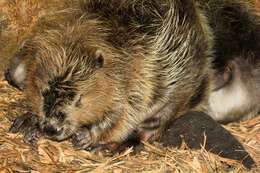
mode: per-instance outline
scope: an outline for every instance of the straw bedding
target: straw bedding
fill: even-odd
[[[164,148],[158,143],[151,144],[143,143],[145,148],[136,153],[130,148],[122,153],[110,156],[105,153],[92,153],[85,151],[77,151],[73,149],[69,141],[62,142],[58,142],[42,139],[39,141],[38,148],[32,148],[23,142],[21,135],[7,133],[13,119],[27,111],[27,106],[22,94],[8,85],[6,81],[4,81],[1,72],[0,83],[0,172],[112,172],[116,173],[131,172],[143,172],[147,173],[158,172],[247,172],[239,162],[219,157],[208,152],[203,149],[195,151],[188,149],[185,144],[178,148]],[[6,62],[13,52],[19,40],[23,38],[37,20],[38,17],[48,12],[66,7],[68,1],[48,0],[39,1],[37,0],[0,0],[0,32],[2,36],[0,39],[0,70],[2,71]],[[260,117],[248,121],[237,123],[233,123],[225,126],[244,146],[257,163],[257,167],[249,172],[260,172]],[[260,3],[256,0],[256,9],[260,9]]]

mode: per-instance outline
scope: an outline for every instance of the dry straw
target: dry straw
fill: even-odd
[[[173,172],[196,172],[200,173],[215,172],[247,172],[240,163],[232,160],[222,158],[207,152],[203,149],[195,151],[190,150],[183,144],[181,148],[163,148],[159,143],[152,144],[144,143],[145,148],[138,153],[134,153],[132,147],[122,153],[112,156],[105,156],[104,153],[93,154],[86,151],[75,151],[72,147],[69,141],[60,143],[47,140],[40,140],[38,149],[34,149],[23,143],[21,136],[8,133],[8,129],[12,120],[27,110],[27,107],[21,93],[8,86],[7,82],[3,81],[0,76],[0,172],[96,172],[111,172],[115,173],[134,172],[154,173]],[[19,40],[25,36],[36,21],[38,17],[56,9],[64,7],[68,1],[50,0],[0,0],[0,22],[6,25],[0,27],[3,31],[0,41],[0,58],[1,62],[6,61],[8,56],[12,53],[13,49]],[[235,123],[225,126],[231,133],[239,139],[257,163],[258,167],[249,172],[260,172],[260,117],[251,120],[239,123]],[[256,0],[256,9],[260,9],[260,3]]]

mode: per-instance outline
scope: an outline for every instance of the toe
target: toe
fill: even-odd
[[[13,133],[17,133],[20,132],[24,133],[25,130],[29,128],[37,125],[38,123],[38,119],[36,115],[32,113],[28,112],[24,114],[23,115],[16,118],[10,128],[9,127],[9,132]]]
[[[71,140],[73,145],[75,149],[82,150],[82,149],[85,150],[91,150],[92,140],[91,141],[91,136],[89,132],[90,131],[80,131],[78,132],[73,135]]]
[[[9,130],[9,132],[13,133],[17,133],[22,130],[26,120],[24,116],[23,116],[16,118],[11,126]]]
[[[38,146],[37,145],[37,143],[41,135],[41,134],[40,130],[36,127],[32,127],[31,129],[27,129],[29,130],[25,133],[24,138],[24,142],[34,147]]]

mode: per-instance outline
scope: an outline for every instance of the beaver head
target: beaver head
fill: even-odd
[[[101,40],[102,36],[98,35],[98,29],[94,31],[95,27],[88,25],[83,25],[70,27],[66,26],[60,30],[49,30],[43,33],[37,34],[30,40],[30,44],[34,50],[34,59],[27,62],[26,69],[26,78],[25,91],[31,103],[34,112],[38,112],[40,119],[40,127],[46,136],[55,140],[63,140],[71,136],[76,129],[85,126],[89,126],[104,119],[107,110],[111,110],[112,105],[117,101],[114,96],[117,91],[111,70],[112,70],[116,62],[112,60],[115,55],[107,45]]]

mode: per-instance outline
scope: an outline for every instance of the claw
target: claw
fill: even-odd
[[[91,135],[88,129],[84,129],[82,130],[77,132],[73,135],[71,139],[72,141],[73,146],[78,150],[85,150],[89,151],[92,150],[91,143],[92,145],[92,140]]]
[[[37,145],[37,143],[41,135],[41,133],[37,127],[32,127],[34,128],[28,129],[28,130],[24,135],[24,139],[23,139],[25,143],[30,145],[34,147],[38,146]]]
[[[24,121],[23,117],[19,117],[15,119],[15,120],[9,129],[9,132],[14,133],[19,133],[17,132],[21,131],[23,125],[25,120]]]
[[[38,123],[38,119],[36,115],[32,113],[28,112],[26,113],[21,116],[16,118],[11,126],[9,130],[9,132],[14,133],[22,132],[22,133],[29,127],[36,126]]]
[[[34,147],[37,146],[37,142],[39,139],[41,135],[41,131],[39,127],[38,121],[39,121],[37,116],[29,111],[21,116],[16,118],[13,123],[9,129],[9,132],[13,133],[17,133],[19,132],[23,134],[24,136],[24,142]]]

